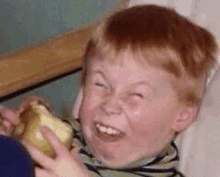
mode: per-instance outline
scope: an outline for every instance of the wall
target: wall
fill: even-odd
[[[59,34],[62,34],[81,24],[93,21],[97,17],[101,15],[103,11],[110,9],[114,4],[117,0],[54,0],[0,0],[0,54],[3,54],[3,52],[7,52],[20,46],[44,41],[52,36]]]
[[[117,0],[66,0],[22,0],[18,1],[12,0],[2,0],[0,3],[0,19],[1,23],[0,28],[0,54],[7,52],[20,46],[36,43],[40,41],[44,41],[57,34],[62,34],[83,23],[93,20],[102,14],[102,12],[111,8]],[[24,93],[23,94],[9,99],[2,103],[5,104],[3,105],[12,107],[16,106],[19,101],[27,95],[33,94],[37,95],[41,95],[48,99],[52,107],[57,110],[57,113],[61,116],[66,116],[68,110],[73,104],[77,93],[78,87],[79,73],[75,73],[32,90]]]

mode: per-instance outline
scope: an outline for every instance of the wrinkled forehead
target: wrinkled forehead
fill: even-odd
[[[144,62],[144,61],[141,56],[140,53],[136,52],[135,53],[128,49],[123,49],[119,51],[116,52],[115,50],[103,51],[104,50],[95,49],[99,51],[97,52],[96,52],[92,59],[93,60],[103,61],[103,62],[116,65],[120,65],[122,67],[127,62],[136,61],[134,62],[139,63]],[[145,62],[146,64],[146,61]]]
[[[148,64],[147,62],[143,61],[143,65],[141,60],[136,60],[127,53],[124,53],[124,55],[121,54],[116,57],[114,63],[108,60],[112,58],[107,59],[105,58],[102,60],[94,59],[91,64],[88,75],[88,79],[89,78],[97,79],[102,77],[105,80],[114,88],[114,86],[118,88],[124,88],[121,90],[131,89],[138,86],[138,85],[142,83],[147,84],[150,88],[162,91],[163,90],[169,89],[173,89],[175,80],[176,80],[175,77],[167,72],[160,68],[158,68]]]
[[[90,65],[90,69],[88,70],[101,69],[111,72],[115,72],[115,73],[119,71],[122,72],[127,73],[127,75],[130,75],[130,73],[134,73],[134,72],[138,73],[141,70],[143,74],[146,69],[146,72],[149,67],[147,62],[143,60],[141,56],[138,57],[139,54],[134,55],[132,52],[128,51],[122,51],[116,54],[114,53],[110,53],[107,55],[95,55],[95,56],[91,58]]]
[[[172,73],[168,72],[163,68],[158,66],[153,62],[149,59],[143,56],[141,52],[137,52],[135,53],[130,50],[125,51],[117,53],[117,55],[113,55],[97,56],[92,58],[90,68],[89,70],[96,70],[100,69],[107,72],[109,75],[111,72],[112,76],[114,71],[114,75],[121,75],[118,73],[123,73],[125,76],[125,78],[131,78],[129,79],[130,81],[133,76],[137,79],[137,78],[141,79],[152,80],[153,82],[160,81],[160,82],[164,81],[169,80],[170,83],[171,79],[173,81],[176,79]],[[152,54],[148,54],[148,57],[156,57],[153,53]]]
[[[91,58],[90,67],[95,68],[93,67],[101,66],[104,68],[117,68],[122,70],[126,69],[131,72],[134,72],[139,70],[137,69],[142,69],[143,71],[146,67],[147,68],[148,63],[139,57],[138,57],[134,55],[130,52],[123,52],[116,54],[117,55],[111,54],[103,56],[93,56],[95,57]]]
[[[114,49],[114,47],[105,47],[99,48],[97,45],[94,51],[93,55],[91,58],[91,62],[95,60],[102,61],[111,64],[116,64],[122,66],[128,63],[128,62],[132,62],[142,67],[149,66],[155,67],[164,70],[169,73],[174,75],[177,78],[181,76],[181,65],[180,60],[175,51],[166,46],[159,48],[160,47],[150,46],[145,48],[137,47],[134,51],[129,45],[125,48],[123,48],[119,50]]]

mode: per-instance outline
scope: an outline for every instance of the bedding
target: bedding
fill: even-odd
[[[220,65],[215,74],[208,85],[207,88],[204,99],[195,122],[186,130],[180,134],[177,140],[177,144],[180,152],[180,162],[179,167],[182,172],[188,177],[219,177],[220,175],[220,114],[220,96],[219,92],[220,84]]]

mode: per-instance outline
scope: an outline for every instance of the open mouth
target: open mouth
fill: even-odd
[[[104,141],[111,142],[117,141],[123,138],[125,134],[121,131],[111,126],[105,125],[101,123],[95,122],[95,130],[97,137]]]

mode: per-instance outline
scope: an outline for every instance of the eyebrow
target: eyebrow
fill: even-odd
[[[149,82],[145,81],[140,81],[132,84],[131,83],[132,87],[134,84],[135,86],[140,85],[145,85],[149,87],[151,87],[149,88],[153,90],[153,91],[157,89],[153,88],[153,87]],[[95,70],[93,70],[94,74],[100,74],[104,79],[104,80],[108,81],[108,80],[105,76],[103,72],[99,69]]]
[[[146,85],[153,89],[150,83],[146,81],[140,81],[132,84],[133,85]]]
[[[102,76],[106,81],[107,79],[104,74],[101,70],[94,70],[94,72],[93,70],[94,74],[98,74]]]
[[[154,87],[148,82],[146,81],[140,81],[136,83],[131,84],[133,85],[137,85],[137,87],[141,85],[143,85],[149,87],[152,91],[152,93],[156,91],[158,89]]]

